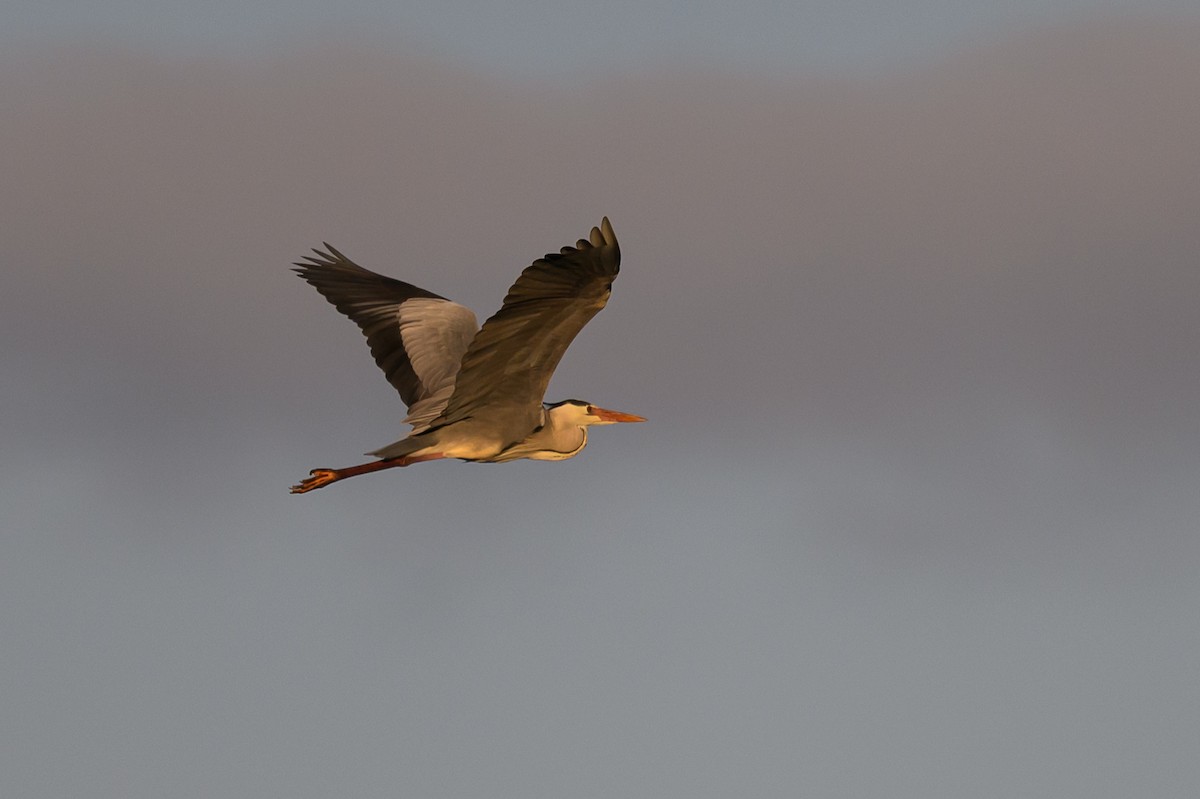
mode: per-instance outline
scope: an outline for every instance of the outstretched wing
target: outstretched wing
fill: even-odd
[[[585,324],[606,305],[619,270],[620,254],[618,243],[607,216],[599,228],[593,228],[588,239],[544,257],[525,269],[510,289],[500,311],[487,320],[467,349],[450,402],[432,425],[437,427],[478,415],[486,408],[497,425],[513,425],[513,434],[522,436],[540,422],[543,396],[552,375],[566,349]]]
[[[442,410],[452,394],[462,358],[478,328],[475,315],[468,309],[433,293],[404,282],[376,274],[357,265],[326,242],[327,253],[314,249],[315,256],[305,256],[303,262],[296,262],[296,272],[340,311],[358,325],[366,337],[374,359],[410,410],[406,421],[423,430]]]

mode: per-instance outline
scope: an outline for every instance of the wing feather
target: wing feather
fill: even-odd
[[[499,424],[512,424],[514,435],[523,436],[540,421],[543,397],[550,379],[561,358],[577,334],[606,304],[620,264],[620,248],[607,216],[599,227],[593,228],[588,239],[541,258],[525,269],[506,295],[501,309],[484,323],[465,353],[453,393],[444,411],[431,425],[435,427],[466,419],[488,409]]]
[[[355,322],[365,335],[374,359],[411,411],[406,421],[421,429],[441,411],[452,391],[462,358],[478,328],[476,317],[470,310],[441,296],[407,283],[380,275],[360,267],[330,245],[325,244],[327,251],[314,250],[315,256],[306,256],[303,262],[296,262],[296,272],[341,312]]]

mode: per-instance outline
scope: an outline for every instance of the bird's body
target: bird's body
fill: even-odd
[[[479,329],[473,312],[434,293],[362,269],[329,245],[296,265],[299,274],[362,329],[376,361],[410,410],[405,420],[414,426],[409,436],[372,452],[380,460],[342,469],[317,469],[291,492],[304,493],[346,477],[443,457],[480,462],[501,462],[518,459],[561,460],[577,455],[587,443],[587,426],[644,420],[640,417],[607,410],[574,399],[545,406],[542,396],[561,357],[578,332],[606,303],[619,268],[620,251],[608,218],[584,240],[538,260],[524,270],[507,295],[501,309]]]

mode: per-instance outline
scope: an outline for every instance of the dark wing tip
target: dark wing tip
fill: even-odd
[[[614,230],[608,217],[604,216],[599,227],[593,227],[589,236],[589,241],[585,243],[595,247],[602,247],[606,246],[617,247],[618,245]]]
[[[336,249],[327,243],[322,242],[327,251],[323,251],[315,248],[311,249],[313,254],[302,256],[300,261],[293,262],[293,271],[304,276],[315,267],[331,267],[352,262]]]
[[[612,226],[608,217],[604,216],[602,219],[601,227],[601,231],[607,242],[615,246],[617,245],[617,240]]]
[[[310,251],[314,254],[302,256],[300,260],[293,262],[291,271],[314,286],[325,276],[338,273],[344,278],[355,278],[362,279],[368,276],[380,280],[389,280],[365,270],[327,242],[322,242],[325,250],[314,248]]]
[[[348,258],[338,250],[327,242],[322,242],[323,246],[326,248],[327,252],[339,261],[346,262],[350,262],[350,259]],[[324,255],[321,251],[313,250],[319,254]]]
[[[609,218],[605,215],[599,227],[592,227],[588,239],[579,239],[574,246],[563,246],[558,253],[548,253],[543,259],[553,261],[583,251],[594,249],[611,248],[619,264],[620,251],[616,236]]]

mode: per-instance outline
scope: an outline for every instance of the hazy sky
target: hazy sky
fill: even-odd
[[[730,68],[873,72],[1037,27],[1100,16],[1124,18],[1134,7],[1139,15],[1195,14],[1194,0],[1139,0],[1135,7],[1127,0],[1011,0],[1001,3],[930,0],[809,0],[787,3],[760,0],[732,3],[709,0],[621,0],[600,4],[570,0],[518,0],[482,2],[351,0],[334,4],[302,0],[263,0],[252,4],[223,0],[199,4],[182,0],[109,0],[105,3],[9,1],[0,40],[7,47],[31,48],[65,41],[119,43],[174,53],[239,55],[310,47],[317,39],[332,39],[341,44],[367,41],[391,48],[401,47],[454,64],[526,77],[541,77],[638,70],[664,63],[711,63]]]
[[[909,6],[912,19],[880,21],[871,3],[697,16],[658,4],[606,16],[589,7],[389,11],[351,3],[326,38],[327,11],[288,6],[286,25],[236,8],[201,19],[181,5],[114,2],[102,21],[90,6],[17,5],[24,44],[0,54],[1,191],[0,392],[0,795],[62,797],[1039,797],[1191,797],[1200,781],[1200,491],[1200,18],[1181,14],[1128,18],[1104,3]],[[491,313],[524,264],[581,236],[609,214],[625,253],[612,301],[573,344],[551,386],[550,399],[577,397],[649,417],[647,425],[597,429],[583,455],[565,463],[424,464],[290,497],[286,487],[317,466],[346,466],[398,436],[404,411],[353,327],[285,267],[324,240],[358,261]],[[267,58],[247,58],[255,41],[272,42]]]

